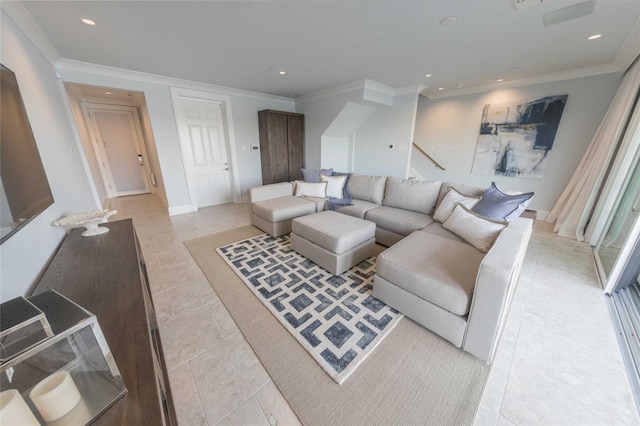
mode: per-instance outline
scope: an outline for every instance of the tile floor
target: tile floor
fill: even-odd
[[[568,424],[639,424],[640,420],[637,414],[607,310],[587,245],[557,237],[546,222],[537,222],[505,331],[475,421],[478,425]],[[249,224],[247,205],[230,204],[202,209],[196,213],[169,217],[163,202],[153,194],[112,199],[109,207],[120,211],[112,220],[133,217],[146,260],[178,417],[181,425],[292,425],[300,423],[241,334],[230,316],[183,245],[183,241]]]

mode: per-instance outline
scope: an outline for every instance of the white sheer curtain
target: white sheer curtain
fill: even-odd
[[[548,216],[546,220],[554,224],[554,231],[562,236],[584,241],[584,230],[596,202],[596,198],[615,148],[621,138],[625,125],[633,107],[634,101],[640,87],[640,59],[636,61],[627,71],[620,86],[591,143],[569,183]]]

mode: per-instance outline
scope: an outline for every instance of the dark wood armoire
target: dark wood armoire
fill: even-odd
[[[259,111],[259,133],[263,184],[286,182],[302,178],[301,170],[304,166],[304,115],[296,113],[268,110]]]

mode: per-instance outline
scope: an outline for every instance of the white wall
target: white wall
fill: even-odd
[[[166,203],[167,199],[165,187],[157,151],[155,140],[152,129],[147,106],[144,98],[137,107],[144,139],[146,150],[149,158],[151,173],[153,173],[156,180],[156,184],[153,191],[161,197]]]
[[[85,152],[89,169],[94,182],[95,188],[102,206],[106,208],[108,197],[106,190],[106,186],[103,179],[92,142],[91,136],[87,127],[79,101],[69,92],[69,88],[66,88],[69,103],[82,146]]]
[[[508,190],[533,191],[537,194],[529,207],[540,211],[543,217],[553,206],[568,182],[587,148],[611,101],[621,80],[621,74],[609,74],[493,91],[479,94],[433,100],[419,97],[415,135],[415,142],[445,167],[446,171],[439,170],[420,153],[413,149],[411,164],[426,180],[451,181],[488,187],[493,180],[501,188]],[[482,111],[485,104],[515,100],[522,100],[561,94],[569,94],[543,179],[516,178],[499,176],[471,175],[471,171],[480,125]]]
[[[218,93],[231,96],[236,143],[241,194],[246,194],[247,188],[262,184],[260,155],[259,151],[251,152],[249,148],[250,144],[259,145],[258,112],[263,109],[273,109],[287,111],[294,111],[294,103],[292,99],[266,95],[141,73],[69,61],[62,61],[58,69],[63,81],[144,92],[150,123],[154,138],[168,204],[173,208],[191,205],[189,196],[170,91],[172,86],[213,93]]]
[[[304,100],[296,103],[296,110],[305,114],[305,166],[309,168],[320,168],[322,158],[328,158],[322,151],[324,147],[322,142],[324,135],[337,136],[333,130],[335,121],[341,121],[341,115],[347,105],[359,104],[368,108],[374,107],[375,111],[365,111],[365,121],[354,130],[353,135],[354,145],[354,172],[365,174],[398,176],[403,178],[407,176],[410,156],[410,148],[415,126],[415,117],[418,99],[417,93],[394,96],[382,96],[381,101],[391,100],[391,105],[371,102],[363,98],[372,99],[376,91],[357,89],[343,93]],[[395,146],[393,150],[388,148],[391,143]],[[403,144],[406,150],[400,149]],[[323,166],[328,165],[326,161]]]
[[[84,211],[98,208],[92,193],[79,151],[62,96],[63,90],[60,82],[56,80],[53,67],[2,10],[0,24],[1,52],[0,61],[15,73],[32,129],[55,202],[47,209],[0,246],[0,302],[28,293],[65,234],[65,230],[49,225],[52,221],[66,214],[77,211]]]
[[[234,129],[236,144],[241,195],[246,197],[248,188],[262,185],[261,159],[261,155],[260,151],[250,151],[250,145],[260,145],[259,140],[259,135],[258,112],[265,109],[271,109],[290,112],[294,112],[294,105],[293,100],[282,102],[276,100],[262,99],[231,95],[231,103],[233,115]]]
[[[411,146],[414,134],[418,93],[398,96],[393,96],[393,106],[380,106],[376,112],[356,131],[355,140],[354,171],[361,174],[378,175],[386,175],[404,178],[408,176]]]
[[[346,106],[349,102],[363,103],[363,89],[358,89],[349,92],[303,101],[296,100],[296,111],[305,114],[305,168],[318,169],[321,167],[321,143],[322,137]]]

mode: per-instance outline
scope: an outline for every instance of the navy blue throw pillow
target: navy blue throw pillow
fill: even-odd
[[[520,216],[535,194],[532,192],[515,195],[509,195],[504,193],[497,188],[493,181],[491,185],[483,194],[480,201],[473,207],[472,211],[490,219],[504,221],[510,221]]]
[[[333,170],[332,168],[328,169],[315,170],[309,169],[305,169],[301,169],[303,175],[303,179],[305,182],[318,183],[320,182],[320,174],[327,176],[332,176]]]

